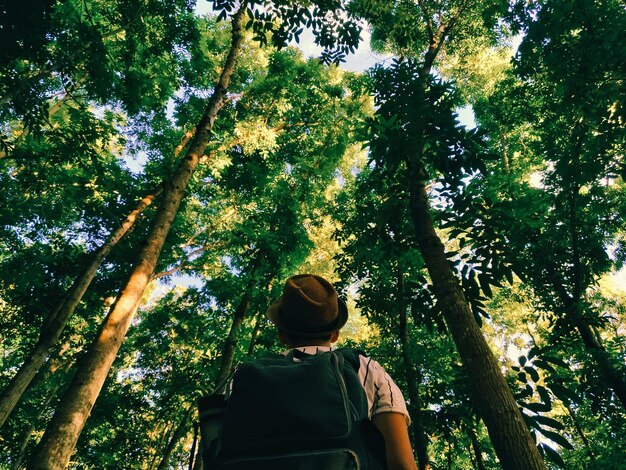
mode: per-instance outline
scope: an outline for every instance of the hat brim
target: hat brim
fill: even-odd
[[[338,304],[338,314],[336,320],[326,326],[322,329],[314,332],[293,330],[286,325],[282,319],[280,313],[280,307],[282,299],[282,295],[275,302],[271,304],[266,313],[269,320],[274,324],[282,331],[289,334],[307,338],[317,338],[324,337],[333,332],[341,329],[346,323],[348,319],[348,311],[347,306],[343,300],[337,298]]]

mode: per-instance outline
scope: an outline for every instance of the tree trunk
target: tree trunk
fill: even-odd
[[[190,455],[190,459],[188,467],[188,470],[193,470],[195,465],[194,459],[196,455],[197,449],[201,448],[201,445],[199,433],[199,429],[200,423],[198,421],[194,423],[194,433]]]
[[[46,382],[53,375],[60,371],[68,372],[74,364],[76,360],[77,353],[67,356],[66,355],[71,345],[70,341],[68,339],[60,346],[56,352],[50,357],[45,365],[41,367],[36,375],[30,383],[24,393],[24,395],[41,384]]]
[[[565,304],[566,312],[572,317],[586,349],[597,364],[600,374],[608,387],[612,389],[624,408],[626,408],[626,378],[612,363],[610,356],[606,351],[600,340],[591,327],[588,320],[584,319],[581,310],[583,300],[588,284],[585,280],[583,264],[581,260],[580,239],[582,229],[578,217],[580,203],[579,199],[581,185],[575,181],[579,178],[570,178],[568,192],[568,218],[570,241],[572,252],[572,273],[573,283],[571,296],[561,287],[558,292]],[[580,159],[585,137],[585,124],[578,124],[573,127],[571,138],[575,141],[572,165],[577,177],[580,172]]]
[[[472,449],[476,460],[476,465],[478,470],[486,470],[479,442],[475,433],[471,426],[468,425],[466,428],[466,432],[470,440]]]
[[[175,426],[171,423],[166,422],[161,436],[157,444],[152,447],[152,455],[148,464],[147,467],[148,470],[156,470],[157,465],[157,461],[162,450],[160,450],[165,442],[170,440],[171,435],[175,432]],[[158,417],[153,420],[158,422]]]
[[[246,312],[248,308],[250,300],[250,296],[247,291],[243,296],[237,308],[234,313],[230,329],[224,345],[219,369],[215,381],[215,393],[221,393],[225,388],[232,369],[236,349],[240,332]]]
[[[186,427],[188,426],[190,418],[194,410],[194,406],[190,406],[181,421],[176,428],[163,451],[161,460],[156,470],[164,470],[168,468],[169,461],[172,453],[176,445],[187,431]]]
[[[216,115],[223,105],[230,80],[243,39],[242,20],[245,10],[241,7],[232,20],[232,43],[220,77],[201,120],[196,129],[196,134],[174,174],[165,187],[162,199],[143,246],[126,284],[108,314],[97,337],[83,357],[72,383],[56,411],[50,424],[33,455],[29,465],[30,469],[63,469],[67,466],[79,436],[89,415],[141,300],[146,287],[154,271],[167,235],[174,219],[192,174],[209,141]]]
[[[588,320],[584,319],[578,307],[582,304],[582,288],[575,289],[574,297],[568,293],[555,269],[552,266],[549,271],[551,284],[562,302],[565,314],[569,317],[579,334],[585,349],[597,366],[597,370],[607,387],[612,390],[624,408],[626,408],[626,379],[613,362],[609,354],[589,324]]]
[[[411,161],[407,161],[411,213],[419,247],[431,278],[438,304],[444,316],[469,378],[470,389],[473,401],[487,427],[497,455],[504,469],[529,470],[546,468],[496,360],[475,320],[457,279],[449,265],[443,245],[436,233],[431,218],[428,197],[423,181],[419,177],[420,169],[413,166]]]
[[[423,161],[424,140],[414,153],[406,159],[411,215],[419,247],[432,281],[438,305],[443,314],[469,378],[470,390],[473,402],[486,425],[500,463],[505,470],[530,470],[547,468],[542,459],[496,360],[475,320],[458,280],[449,265],[443,244],[437,235],[430,214],[430,206],[422,175],[427,174],[419,162]],[[424,87],[436,57],[448,35],[468,6],[468,2],[463,2],[454,16],[445,26],[442,22],[436,31],[429,25],[430,44],[420,71],[420,78]]]
[[[577,328],[581,337],[586,350],[597,364],[600,374],[604,379],[608,387],[612,389],[624,408],[626,408],[626,381],[624,376],[616,368],[612,362],[608,352],[598,340],[590,326],[586,323],[577,315]]]
[[[428,452],[429,439],[422,424],[419,412],[418,380],[416,371],[411,360],[408,349],[407,310],[407,306],[404,300],[404,283],[403,274],[399,266],[397,276],[399,313],[399,337],[401,344],[401,351],[406,377],[409,396],[409,413],[411,417],[414,445],[419,470],[429,470],[431,467]]]
[[[194,461],[193,470],[202,470],[204,466],[203,463],[202,445],[199,443],[196,453]]]
[[[215,379],[215,388],[214,393],[221,393],[225,388],[232,369],[236,350],[242,325],[250,303],[256,282],[255,277],[256,273],[262,262],[264,256],[261,252],[254,262],[251,272],[242,297],[238,306],[233,314],[233,318],[229,332],[224,345],[219,369]]]
[[[139,216],[163,190],[161,185],[154,192],[143,198],[134,210],[130,213],[117,230],[112,233],[107,242],[92,255],[90,262],[73,284],[42,327],[38,341],[34,348],[10,383],[0,396],[0,427],[4,424],[14,408],[41,367],[49,356],[50,352],[60,337],[67,323],[89,286],[102,262],[112,249],[134,224]]]
[[[591,461],[595,461],[595,457],[593,453],[592,448],[588,439],[579,423],[577,418],[575,414],[570,405],[564,404],[573,423],[574,427],[582,441],[585,446],[586,451]]]
[[[55,386],[50,392],[44,403],[38,405],[39,409],[36,416],[32,421],[29,427],[23,436],[14,462],[10,470],[18,470],[23,467],[22,463],[26,454],[26,450],[32,436],[35,431],[37,426],[41,421],[42,416],[47,407],[56,395],[60,387],[61,386]]]
[[[23,435],[16,458],[10,470],[17,470],[24,467],[23,462],[26,455],[27,446],[33,434],[37,429],[38,426],[42,427],[42,417],[51,401],[56,397],[61,385],[56,385],[48,394],[46,399],[42,404],[38,404],[38,411],[35,418],[34,417],[28,429]],[[69,341],[66,341],[61,347],[56,356],[48,361],[48,366],[44,371],[43,367],[28,387],[27,392],[42,383],[55,374],[60,371],[68,372],[75,363],[76,356],[75,354],[69,357],[62,356],[69,348]]]
[[[258,336],[259,336],[264,315],[264,312],[258,312],[256,316],[255,326],[254,327],[250,341],[247,353],[249,357],[253,356],[258,340]]]

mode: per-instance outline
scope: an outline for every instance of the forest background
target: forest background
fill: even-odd
[[[221,386],[237,362],[281,348],[264,312],[290,274],[309,271],[330,278],[348,301],[351,316],[339,344],[360,348],[379,359],[403,389],[413,422],[410,432],[420,469],[626,468],[625,287],[623,264],[626,258],[625,138],[626,8],[620,0],[429,0],[212,1],[199,8],[190,0],[72,0],[43,2],[10,0],[0,11],[0,427],[0,468],[188,468],[194,449],[195,400]],[[363,72],[348,72],[340,66],[365,37],[386,60]],[[307,58],[294,45],[305,38],[320,47],[320,57]],[[460,109],[473,109],[476,127],[459,124]]]

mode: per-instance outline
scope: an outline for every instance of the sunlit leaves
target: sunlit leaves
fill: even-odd
[[[345,7],[344,2],[339,0],[300,3],[282,0],[277,1],[252,1],[246,3],[247,22],[245,27],[252,31],[254,40],[263,46],[272,45],[278,48],[282,48],[292,41],[299,42],[300,36],[305,28],[312,30],[315,43],[323,49],[320,59],[325,64],[344,62],[346,54],[354,53],[360,41],[361,26]],[[218,12],[218,19],[222,20],[233,14],[239,6],[238,2],[231,0],[217,0],[212,2],[214,8]]]

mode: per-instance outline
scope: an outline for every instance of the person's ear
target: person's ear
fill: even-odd
[[[331,333],[331,337],[330,340],[331,344],[333,344],[337,342],[339,337],[339,330],[336,330]]]

